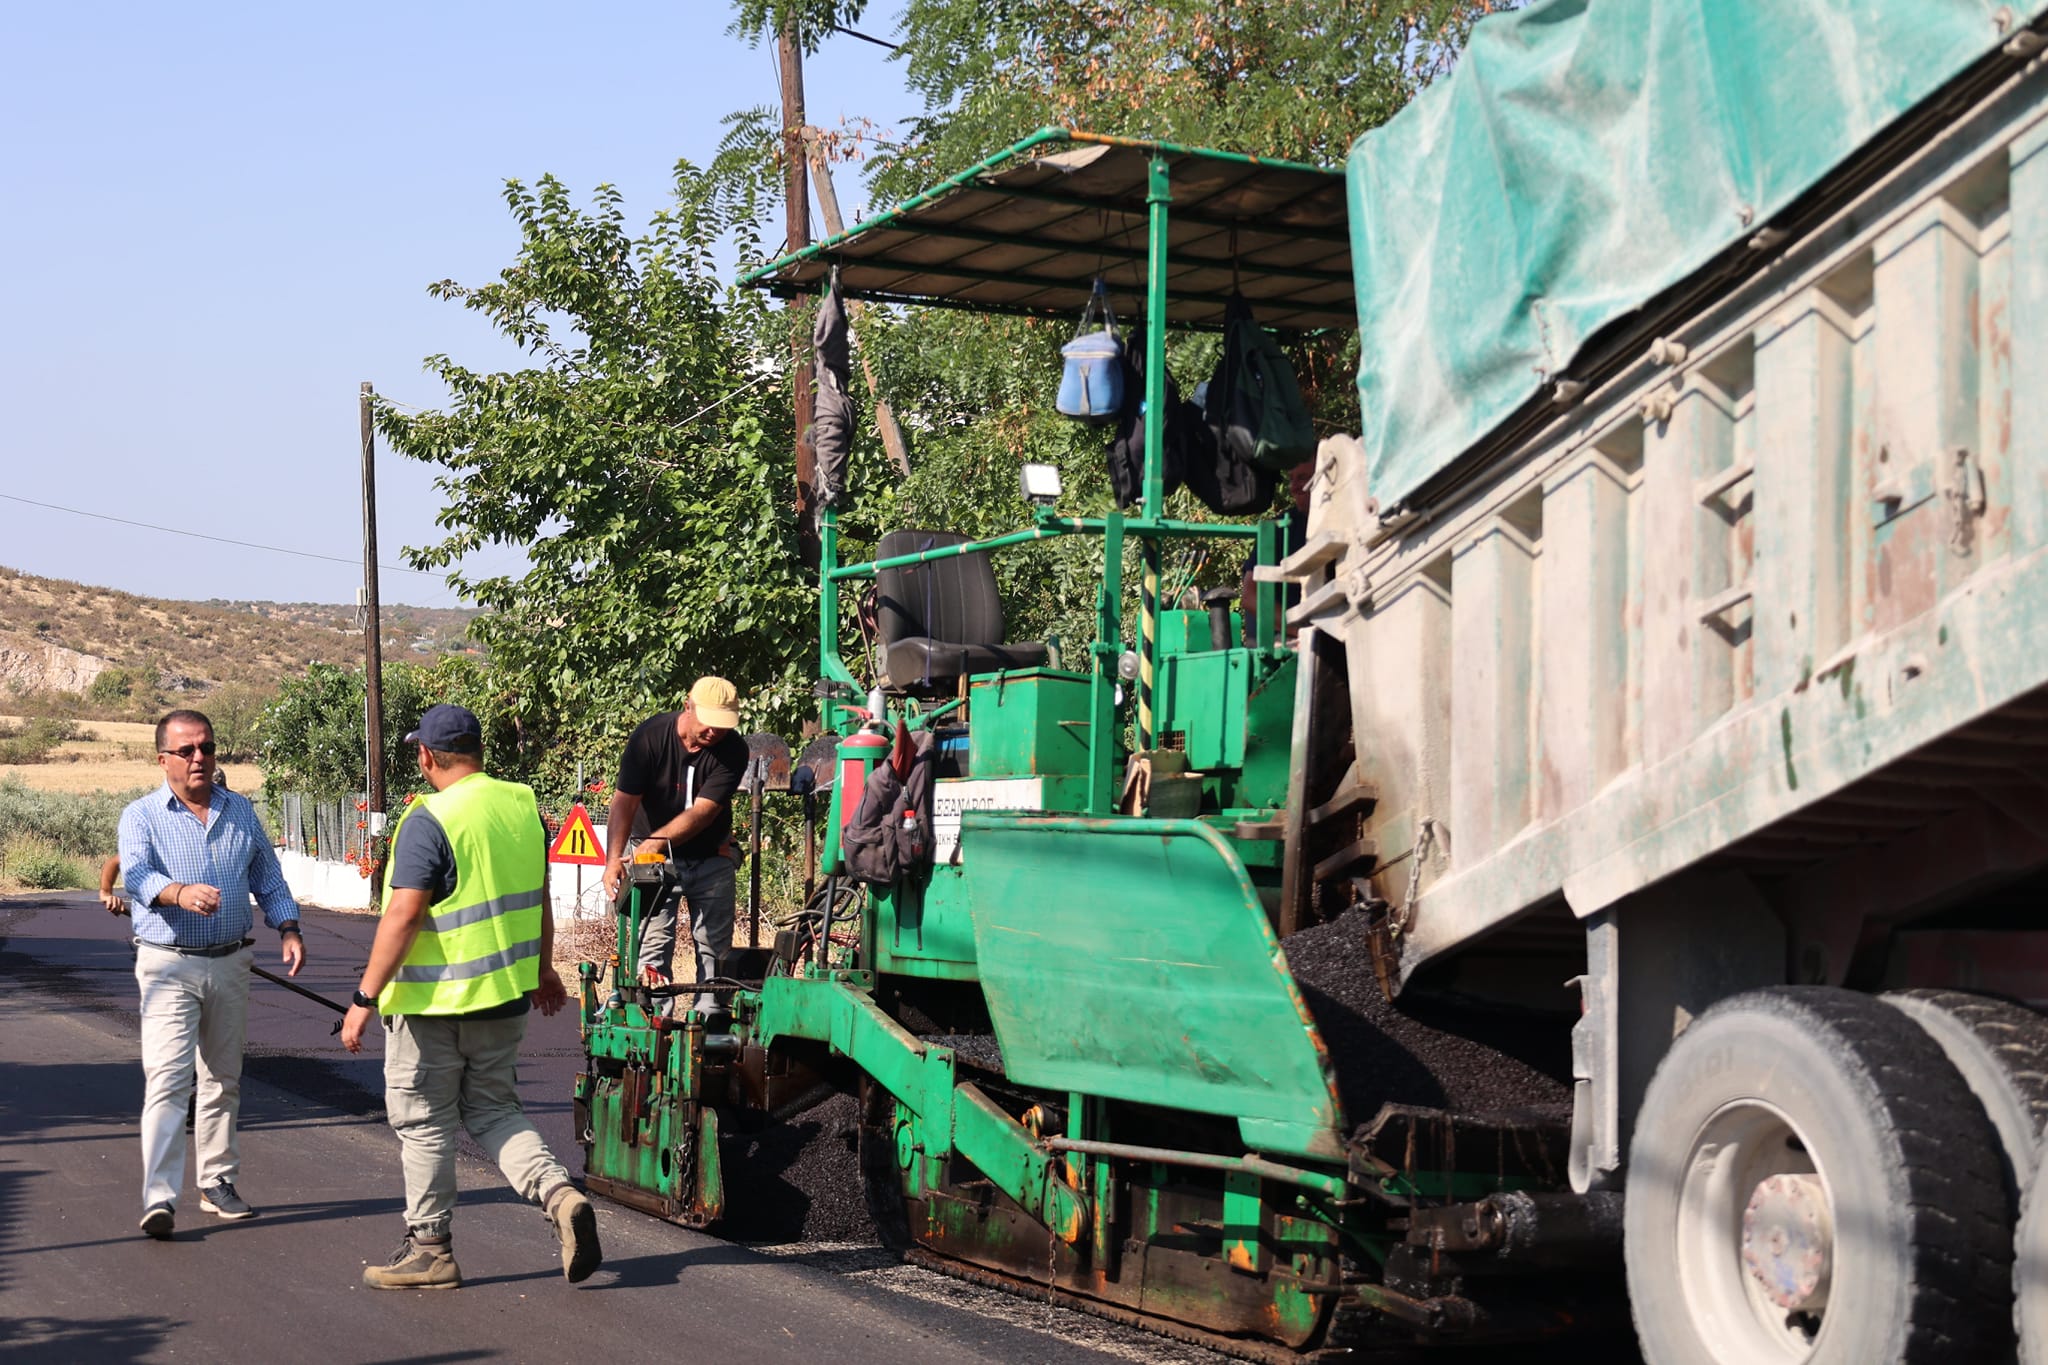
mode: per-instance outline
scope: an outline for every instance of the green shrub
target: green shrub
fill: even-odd
[[[33,717],[24,726],[0,725],[0,764],[33,764],[45,762],[56,747],[65,742],[80,737],[80,727],[72,720],[50,717]]]
[[[29,787],[15,776],[0,776],[0,830],[11,843],[24,839],[45,841],[67,855],[85,858],[101,858],[114,852],[120,813],[125,806],[147,790],[142,788],[123,793],[97,792],[83,795],[43,792]]]
[[[97,675],[86,690],[86,697],[97,706],[108,707],[119,707],[134,694],[136,679],[130,671],[120,668],[110,668]]]
[[[9,841],[0,857],[0,871],[30,888],[43,890],[92,889],[98,885],[96,877],[81,859],[68,855],[48,840],[32,837],[17,837]]]

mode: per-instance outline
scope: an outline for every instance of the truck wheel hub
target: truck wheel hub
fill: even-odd
[[[1743,1213],[1741,1250],[1744,1266],[1766,1298],[1789,1312],[1814,1312],[1826,1306],[1831,1275],[1833,1226],[1826,1192],[1818,1174],[1780,1174],[1763,1179],[1755,1188]]]

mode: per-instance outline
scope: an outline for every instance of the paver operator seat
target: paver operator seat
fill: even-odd
[[[1045,643],[1013,643],[1003,641],[1005,619],[988,553],[977,552],[876,572],[877,620],[882,647],[881,668],[885,688],[929,698],[956,695],[961,679],[976,674],[1046,665],[1050,654]],[[878,560],[966,543],[969,537],[939,531],[905,530],[884,534],[875,554]]]

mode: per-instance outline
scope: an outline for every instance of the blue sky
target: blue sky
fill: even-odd
[[[675,160],[708,161],[729,111],[778,101],[773,51],[726,36],[731,10],[724,2],[547,4],[495,2],[354,5],[12,5],[0,21],[1,257],[10,267],[0,339],[0,494],[352,560],[338,563],[214,544],[0,500],[0,566],[165,597],[351,601],[360,580],[358,386],[365,379],[399,402],[432,406],[443,397],[420,360],[439,351],[475,366],[514,366],[519,358],[474,317],[424,293],[439,278],[481,283],[511,261],[517,239],[499,193],[504,179],[556,174],[580,196],[605,181],[625,192],[629,223],[644,223],[663,198]],[[827,127],[861,116],[896,130],[917,107],[884,49],[836,34],[805,67],[809,119]],[[436,538],[431,470],[379,451],[380,560]],[[448,606],[457,600],[438,578],[385,572],[384,601]],[[892,39],[902,4],[876,0],[860,28]],[[484,570],[518,565],[517,551],[498,547],[474,558]],[[849,212],[865,198],[855,174],[841,170],[839,192]]]

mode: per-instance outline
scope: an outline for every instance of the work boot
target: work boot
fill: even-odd
[[[410,1233],[399,1246],[389,1266],[367,1266],[361,1275],[364,1285],[373,1289],[416,1290],[456,1289],[462,1285],[460,1271],[452,1255],[452,1239],[447,1236],[434,1240]]]
[[[569,1282],[576,1283],[588,1278],[602,1263],[602,1254],[598,1239],[593,1206],[584,1194],[572,1185],[565,1183],[552,1187],[543,1197],[543,1207],[560,1240],[564,1273]]]

